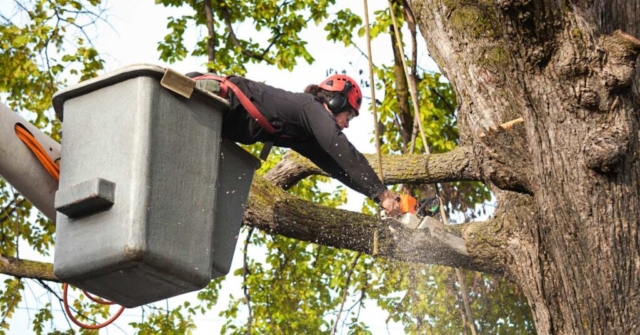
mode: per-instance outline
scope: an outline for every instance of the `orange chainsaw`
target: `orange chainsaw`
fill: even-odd
[[[432,238],[464,255],[468,255],[466,248],[466,243],[464,239],[445,230],[443,223],[435,217],[439,210],[439,200],[436,198],[430,198],[419,201],[415,198],[407,194],[400,196],[398,200],[401,214],[390,218],[400,223],[410,229],[415,229],[428,231]],[[396,230],[391,227],[388,228],[393,232]]]
[[[414,197],[408,194],[401,194],[398,200],[401,214],[392,218],[409,228],[414,229],[418,229],[425,228],[429,222],[431,223],[441,225],[441,223],[436,219],[434,217],[438,211],[439,207],[438,198],[427,198],[419,201]]]

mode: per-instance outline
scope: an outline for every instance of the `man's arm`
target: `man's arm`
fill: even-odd
[[[340,181],[348,187],[362,194],[367,196],[381,205],[388,215],[396,215],[400,213],[399,206],[396,195],[390,191],[380,182],[379,187],[375,188],[362,188],[360,184],[354,181],[336,162],[331,156],[322,149],[316,141],[298,141],[290,145],[291,148],[309,159],[324,171],[330,174],[334,178]],[[373,173],[373,171],[367,162],[367,166]],[[375,179],[379,181],[376,175]]]
[[[366,159],[348,140],[346,136],[337,126],[335,120],[320,103],[314,102],[304,106],[303,111],[300,115],[300,123],[315,138],[307,141],[294,143],[291,147],[312,161],[321,168],[349,187],[379,202],[387,212],[395,212],[398,207],[393,193],[388,191]]]
[[[359,182],[355,181],[337,162],[332,156],[328,153],[315,141],[311,140],[305,141],[296,141],[289,146],[294,150],[310,160],[333,178],[337,179],[348,187],[372,199],[379,197],[386,188],[375,174],[365,159],[366,167],[361,168],[368,171],[362,171],[363,180]]]

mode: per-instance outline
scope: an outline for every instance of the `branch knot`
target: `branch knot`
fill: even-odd
[[[621,127],[614,127],[604,131],[597,131],[589,135],[583,148],[583,156],[587,167],[597,172],[605,174],[612,172],[621,164],[629,145],[629,138]]]

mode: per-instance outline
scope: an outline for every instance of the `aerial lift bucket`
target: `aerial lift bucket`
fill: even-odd
[[[148,65],[135,65],[58,92],[54,97],[54,108],[63,125],[60,183],[55,199],[57,214],[54,273],[61,280],[127,307],[138,306],[203,288],[214,278],[228,273],[233,255],[253,175],[260,161],[233,143],[221,140],[222,113],[228,108],[228,101],[195,88],[184,97],[161,84],[166,71],[160,67]]]

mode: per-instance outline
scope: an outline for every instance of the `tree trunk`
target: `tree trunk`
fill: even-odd
[[[505,273],[522,287],[530,303],[538,334],[640,334],[640,251],[638,231],[640,221],[639,109],[636,63],[640,42],[635,38],[640,30],[640,0],[557,1],[553,0],[415,0],[411,5],[430,52],[455,87],[460,107],[458,116],[462,145],[473,148],[477,165],[487,180],[506,173],[517,186],[504,191],[504,185],[493,184],[499,207],[492,230],[479,226],[469,227],[465,236],[472,254],[475,247],[468,242],[481,243],[477,236],[494,233],[497,239],[504,238],[502,246],[506,248]],[[524,118],[523,131],[505,132],[495,126],[520,117]]]

